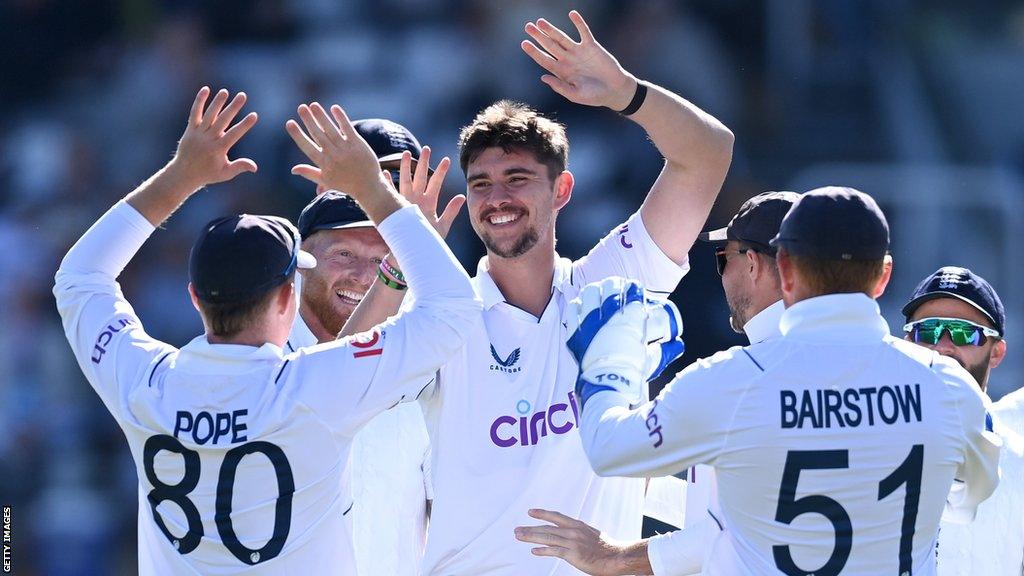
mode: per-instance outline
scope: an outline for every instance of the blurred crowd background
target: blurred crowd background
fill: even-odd
[[[261,120],[236,151],[258,162],[260,171],[201,192],[156,233],[122,277],[123,288],[152,335],[180,346],[203,330],[186,294],[188,250],[203,222],[229,212],[271,213],[294,218],[313,194],[312,185],[288,172],[301,157],[282,127],[300,102],[341,103],[352,118],[386,117],[404,124],[442,155],[457,157],[456,133],[481,108],[500,97],[522,100],[566,123],[571,141],[570,166],[577,180],[573,200],[559,219],[559,252],[577,258],[639,206],[662,161],[639,127],[611,112],[569,104],[539,81],[541,71],[519,48],[525,21],[542,16],[571,31],[566,12],[580,8],[596,35],[630,72],[678,92],[725,122],[737,134],[732,170],[708,225],[722,226],[746,198],[770,188],[802,191],[828,183],[855,186],[877,197],[893,228],[894,280],[880,302],[894,332],[903,326],[899,310],[920,278],[944,264],[966,265],[993,282],[1007,306],[1009,358],[994,375],[990,393],[997,398],[1023,383],[1024,260],[1024,4],[1018,1],[800,0],[588,1],[346,0],[3,0],[0,8],[0,367],[0,503],[13,506],[17,574],[129,574],[135,571],[137,480],[124,437],[80,373],[65,341],[51,295],[53,273],[67,248],[104,210],[169,160],[199,86],[246,91]],[[692,270],[673,297],[683,310],[688,351],[678,366],[744,340],[728,328],[728,315],[710,247],[698,244],[691,253]],[[483,249],[462,215],[449,240],[471,273]],[[446,183],[447,196],[464,190],[463,173],[453,169]]]

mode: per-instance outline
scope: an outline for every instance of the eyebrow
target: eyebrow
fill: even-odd
[[[510,167],[502,173],[504,176],[508,176],[517,174],[536,175],[537,171],[523,167]],[[471,183],[478,180],[485,179],[488,177],[486,173],[480,172],[470,175],[467,179],[467,183]]]

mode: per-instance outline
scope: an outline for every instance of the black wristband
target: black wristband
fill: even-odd
[[[637,85],[636,90],[629,104],[622,110],[618,111],[619,114],[626,116],[631,115],[638,111],[644,102],[645,101],[648,89],[645,83],[641,81],[637,81]]]

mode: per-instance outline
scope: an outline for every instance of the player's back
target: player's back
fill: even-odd
[[[725,532],[715,543],[707,573],[864,574],[934,573],[934,547],[938,524],[954,479],[970,448],[965,432],[965,416],[985,417],[982,403],[963,368],[937,354],[883,334],[881,325],[869,330],[832,325],[831,330],[807,330],[797,325],[784,339],[727,352],[711,361],[747,362],[753,376],[742,385],[723,387],[735,409],[715,461]]]
[[[347,381],[344,374],[326,378],[309,356],[329,347],[321,345],[284,357],[276,346],[252,347],[208,344],[202,336],[160,362],[147,386],[138,388],[128,400],[122,425],[128,438],[140,479],[139,543],[140,572],[150,574],[287,574],[305,572],[350,574],[355,572],[348,514],[352,504],[348,482],[348,462],[352,436],[369,413],[360,409],[358,380]],[[351,414],[340,418],[331,417],[334,402],[345,404],[347,395]],[[333,402],[317,402],[330,396],[342,397]],[[331,396],[320,392],[333,388]]]

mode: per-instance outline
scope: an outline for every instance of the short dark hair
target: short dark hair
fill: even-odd
[[[257,323],[272,300],[277,294],[280,287],[294,280],[294,271],[285,282],[243,300],[221,303],[213,303],[197,298],[201,313],[206,322],[211,335],[221,338],[230,338],[250,328]]]
[[[804,282],[809,292],[815,296],[844,293],[864,293],[873,297],[875,288],[884,271],[885,259],[859,260],[830,260],[787,254],[790,260]]]
[[[548,168],[552,180],[567,167],[569,146],[564,125],[541,115],[534,109],[525,104],[509,100],[500,100],[481,111],[470,124],[461,129],[459,140],[461,168],[465,174],[469,163],[487,148],[500,147],[507,153],[520,150],[532,153],[538,161]]]

